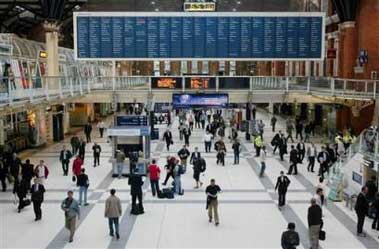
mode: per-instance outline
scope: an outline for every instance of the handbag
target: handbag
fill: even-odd
[[[75,182],[76,180],[76,176],[74,174],[72,177],[72,181]]]
[[[325,231],[321,230],[320,229],[319,236],[319,240],[324,241],[326,239],[326,235]]]

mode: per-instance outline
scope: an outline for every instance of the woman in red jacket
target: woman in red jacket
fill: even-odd
[[[73,165],[72,170],[75,177],[76,175],[76,177],[81,174],[81,168],[83,164],[83,161],[80,156],[77,156],[75,160],[73,161]]]

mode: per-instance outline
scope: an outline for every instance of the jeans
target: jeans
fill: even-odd
[[[108,221],[110,233],[113,237],[114,231],[115,228],[115,230],[116,234],[119,234],[119,218],[117,217],[115,218],[108,218]],[[113,224],[114,226],[114,230],[113,228]]]
[[[175,176],[174,179],[175,192],[176,194],[180,194],[181,192],[181,177],[179,176]]]
[[[211,152],[211,146],[212,142],[210,140],[209,142],[205,142],[205,149],[206,153]]]
[[[239,152],[234,152],[234,164],[239,164]]]
[[[87,192],[88,188],[84,186],[79,186],[79,205],[82,205],[83,193],[84,195],[84,204],[87,204]]]
[[[158,193],[159,191],[159,180],[150,180],[151,185],[152,195],[155,196],[157,192]]]
[[[123,163],[117,163],[117,169],[118,177],[121,178],[123,169],[124,167]]]

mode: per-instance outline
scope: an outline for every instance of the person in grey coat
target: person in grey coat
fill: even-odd
[[[76,228],[76,218],[80,219],[80,210],[78,201],[73,198],[73,190],[72,192],[71,190],[67,192],[68,197],[63,200],[61,204],[61,208],[64,212],[65,216],[65,226],[70,232],[69,243],[73,242],[73,239]]]
[[[109,229],[110,231],[110,236],[114,237],[114,231],[113,226],[114,224],[116,234],[116,238],[119,239],[120,238],[119,233],[119,217],[121,216],[122,212],[121,202],[119,198],[115,195],[116,191],[115,189],[111,189],[110,191],[110,195],[107,199],[105,203],[105,217],[108,218]]]

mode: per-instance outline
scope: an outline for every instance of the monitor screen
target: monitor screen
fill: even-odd
[[[172,103],[174,108],[184,108],[205,107],[220,107],[224,108],[227,107],[228,103],[228,94],[173,94],[173,99]]]
[[[209,77],[190,77],[192,78],[187,78],[185,79],[186,85],[186,89],[200,89],[198,90],[205,89],[215,89],[216,87],[216,83],[215,78]]]
[[[182,87],[182,78],[176,77],[153,77],[152,80],[152,88],[155,89],[181,89]]]

